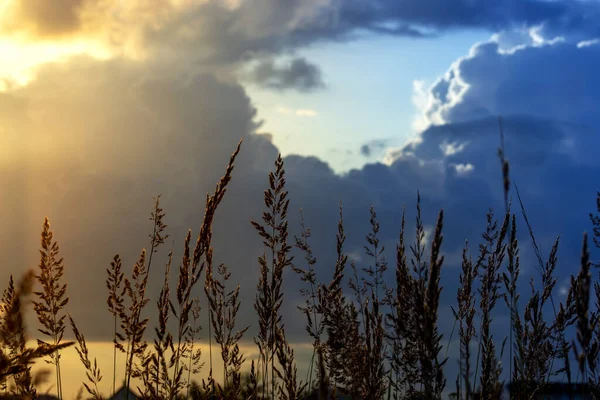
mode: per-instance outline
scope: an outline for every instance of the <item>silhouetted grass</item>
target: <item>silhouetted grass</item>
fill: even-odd
[[[120,255],[115,255],[107,271],[107,308],[113,319],[114,349],[111,394],[115,392],[116,368],[124,368],[127,388],[137,378],[139,396],[149,399],[209,398],[214,399],[330,399],[343,395],[359,399],[440,399],[447,391],[444,367],[448,359],[440,353],[443,348],[438,322],[442,270],[444,264],[443,247],[444,211],[440,210],[429,245],[426,241],[420,198],[417,194],[416,233],[411,245],[407,237],[403,211],[394,264],[393,281],[384,279],[389,266],[379,234],[380,227],[375,208],[369,210],[370,231],[366,237],[365,253],[369,263],[361,267],[349,261],[344,249],[346,237],[342,206],[336,234],[335,264],[330,282],[318,282],[317,268],[321,268],[310,245],[311,232],[302,215],[301,234],[295,238],[295,247],[304,254],[303,262],[292,260],[287,216],[290,199],[286,186],[283,157],[279,156],[269,176],[261,222],[251,221],[266,250],[258,260],[255,308],[258,328],[254,340],[259,352],[258,362],[253,361],[244,375],[245,357],[238,344],[249,327],[236,328],[236,317],[240,311],[239,285],[230,286],[231,276],[225,265],[213,265],[212,225],[233,173],[240,141],[213,193],[208,195],[203,220],[194,246],[190,229],[186,236],[174,292],[169,286],[174,250],[170,251],[163,272],[163,285],[158,297],[156,322],[143,314],[149,301],[146,290],[154,254],[167,238],[166,214],[156,196],[150,218],[152,222],[149,251],[142,249],[130,275],[123,271]],[[517,290],[521,266],[517,217],[511,212],[509,166],[502,144],[499,152],[506,209],[499,222],[491,209],[475,256],[466,243],[462,255],[456,307],[452,308],[459,335],[459,370],[454,397],[463,400],[499,398],[503,383],[500,379],[504,346],[509,339],[509,380],[516,382],[511,399],[530,399],[541,393],[550,379],[562,376],[572,383],[571,352],[577,356],[578,370],[592,393],[600,391],[600,283],[592,281],[587,235],[584,235],[579,275],[572,277],[567,299],[555,306],[553,297],[559,240],[555,241],[545,263],[518,192],[523,219],[533,243],[541,285],[536,287],[532,276],[530,297],[523,300]],[[62,396],[59,350],[75,343],[63,341],[68,296],[59,249],[46,218],[42,229],[39,274],[29,273],[16,285],[11,277],[2,296],[0,326],[0,388],[4,397],[33,398],[44,375],[31,376],[31,363],[38,358],[50,356],[55,369],[57,395]],[[294,350],[287,340],[280,309],[285,298],[283,280],[287,269],[293,269],[304,283],[300,292],[305,301],[298,312],[306,318],[306,330],[314,349],[305,382],[300,379]],[[69,315],[78,353],[86,372],[85,390],[95,399],[104,398],[98,388],[102,375],[95,360],[89,353],[84,335]],[[52,338],[50,343],[39,341],[36,348],[27,348],[23,309],[35,282],[41,284],[34,306],[43,334]],[[494,338],[491,327],[499,306],[498,299],[503,299],[511,319],[508,338]],[[600,246],[600,217],[590,213],[594,245]],[[213,358],[218,353],[223,365],[223,377],[213,376]],[[208,379],[199,385],[192,378],[208,365]],[[208,359],[196,347],[201,338],[209,343]],[[145,333],[149,324],[154,323],[154,341],[148,344]],[[208,334],[202,338],[202,311],[206,312]],[[566,340],[569,328],[576,332],[576,344]],[[552,307],[554,321],[545,320],[544,309]],[[117,364],[116,350],[125,354],[124,366]],[[176,320],[176,331],[170,332],[169,318]],[[199,290],[200,279],[204,279],[204,291]],[[220,349],[212,354],[213,341]],[[596,304],[590,308],[591,297],[595,296]],[[523,313],[518,301],[525,301]],[[600,192],[597,205],[600,214]]]

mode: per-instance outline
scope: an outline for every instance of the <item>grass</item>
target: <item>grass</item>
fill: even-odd
[[[241,142],[232,154],[224,174],[207,198],[204,216],[194,244],[190,229],[185,238],[179,269],[174,267],[174,244],[161,271],[153,266],[153,257],[168,238],[165,212],[156,196],[150,216],[149,250],[142,249],[130,273],[124,271],[120,255],[115,255],[106,271],[107,309],[112,317],[114,341],[111,392],[103,395],[99,389],[103,375],[87,347],[85,337],[67,311],[69,300],[60,249],[46,218],[42,227],[39,270],[28,272],[18,283],[11,277],[2,295],[0,326],[0,388],[3,397],[36,398],[36,387],[48,377],[48,372],[33,376],[30,364],[42,358],[54,366],[55,392],[62,399],[61,350],[74,345],[87,376],[82,384],[89,398],[102,399],[115,393],[117,368],[125,371],[125,385],[148,399],[331,399],[342,395],[358,399],[439,399],[449,391],[448,378],[455,384],[454,399],[499,399],[503,383],[500,378],[505,367],[500,363],[508,340],[509,355],[508,378],[516,384],[510,399],[534,399],[552,379],[589,382],[588,391],[595,396],[600,392],[600,283],[592,280],[588,238],[584,234],[579,273],[572,277],[566,301],[554,303],[559,242],[558,238],[544,261],[521,198],[516,190],[526,232],[531,236],[538,265],[538,285],[531,276],[529,299],[522,299],[517,289],[521,267],[517,217],[510,202],[509,163],[504,154],[502,125],[500,120],[501,145],[499,152],[506,209],[499,221],[491,209],[476,252],[467,242],[463,248],[456,306],[451,309],[458,329],[459,372],[457,377],[446,377],[443,370],[448,360],[439,329],[440,277],[444,266],[443,245],[444,213],[441,209],[428,245],[421,213],[421,200],[417,194],[415,240],[408,239],[403,211],[391,282],[383,278],[390,267],[380,235],[380,225],[375,208],[369,209],[370,232],[366,235],[365,252],[369,262],[360,268],[348,259],[342,205],[336,235],[335,264],[330,282],[319,282],[317,270],[321,267],[311,248],[311,232],[301,215],[301,234],[290,240],[288,221],[289,194],[286,188],[284,161],[279,155],[267,182],[262,219],[251,222],[265,249],[259,259],[255,302],[257,333],[253,339],[259,351],[259,361],[251,360],[248,375],[241,372],[248,364],[239,344],[250,327],[235,324],[241,306],[240,286],[232,283],[227,265],[213,266],[212,225],[231,179]],[[284,279],[289,279],[288,270],[295,273],[303,283],[300,293],[304,300],[298,311],[304,318],[313,349],[306,379],[299,375],[294,350],[288,341],[282,317]],[[31,296],[40,327],[39,332],[50,339],[28,349],[24,309]],[[147,286],[150,272],[164,276],[156,307],[156,320],[151,319]],[[502,304],[502,299],[511,318],[507,338],[493,337],[492,322]],[[591,213],[593,243],[600,248],[600,216]],[[75,342],[64,342],[67,316]],[[200,340],[209,341],[209,355],[201,353],[196,346]],[[192,377],[208,367],[208,378],[196,383]],[[223,376],[213,376],[213,365],[222,362]],[[172,290],[169,284],[172,272],[177,271],[177,287]],[[303,260],[292,259],[293,246],[303,254]],[[572,355],[577,358],[577,376],[573,379]],[[124,365],[117,364],[117,352],[124,353]],[[568,333],[576,333],[576,341],[568,342]],[[544,319],[551,309],[554,321]]]

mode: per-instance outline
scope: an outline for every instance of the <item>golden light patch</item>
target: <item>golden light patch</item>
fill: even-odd
[[[162,35],[172,35],[171,40],[194,41],[201,27],[194,24],[173,24],[181,19],[186,13],[195,14],[201,6],[211,0],[7,0],[0,0],[0,85],[0,91],[5,91],[15,86],[25,85],[35,77],[35,67],[44,63],[62,61],[73,55],[83,54],[102,59],[113,57],[122,57],[135,62],[143,62],[157,54],[157,47],[164,46],[161,40]],[[219,0],[225,8],[234,9],[239,7],[243,0]]]
[[[78,30],[80,26],[79,11],[83,5],[83,0],[55,0],[51,1],[43,0],[21,0],[12,2],[12,15],[13,23],[21,25],[37,36],[44,37],[56,37],[69,34]]]
[[[0,34],[4,36],[18,37],[29,41],[50,40],[56,40],[76,36],[88,31],[88,27],[84,26],[89,22],[87,11],[91,11],[95,13],[94,19],[104,19],[106,15],[103,15],[102,11],[108,11],[110,7],[120,2],[116,0],[0,0]]]
[[[0,91],[6,90],[16,85],[25,85],[35,77],[35,70],[37,66],[44,63],[65,61],[71,56],[81,54],[86,54],[98,59],[105,59],[110,57],[110,50],[98,43],[81,40],[63,43],[21,43],[4,39],[0,39],[0,52],[3,56],[0,60]]]
[[[63,392],[65,399],[74,399],[83,382],[89,383],[86,379],[86,372],[73,346],[61,351],[61,374],[63,378]],[[90,360],[96,359],[103,376],[99,389],[104,396],[108,397],[112,394],[113,372],[113,342],[95,342],[91,341],[87,343]],[[56,394],[56,384],[54,370],[54,366],[46,364],[43,360],[39,360],[32,366],[32,373],[45,369],[51,371],[47,381],[36,388],[40,393]],[[189,378],[200,383],[203,379],[207,379],[209,368],[209,345],[203,342],[200,346],[202,353],[202,360],[205,364],[200,373]],[[257,357],[257,350],[255,346],[241,344],[240,349],[244,354],[247,361],[243,364],[242,373],[249,372],[251,360]],[[213,345],[213,375],[218,382],[223,375],[223,367],[219,352],[218,346]],[[117,351],[116,385],[119,390],[124,378],[125,355]],[[134,388],[142,384],[134,379],[131,384]],[[35,347],[35,341],[28,341],[28,347]],[[187,383],[187,372],[184,379]]]

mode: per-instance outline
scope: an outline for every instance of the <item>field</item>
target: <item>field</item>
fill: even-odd
[[[445,376],[444,368],[449,359],[438,327],[443,260],[444,212],[440,209],[431,238],[427,240],[418,197],[415,237],[407,237],[403,215],[393,264],[388,264],[379,235],[380,226],[375,208],[370,208],[370,231],[366,235],[365,253],[369,260],[366,266],[357,266],[346,254],[343,206],[339,211],[333,274],[327,282],[317,280],[317,261],[311,249],[311,231],[302,219],[301,234],[291,238],[288,222],[289,197],[286,188],[284,161],[278,156],[264,193],[264,214],[251,224],[264,244],[264,254],[256,260],[256,334],[252,339],[259,355],[256,360],[246,360],[241,344],[249,329],[235,322],[241,307],[240,286],[233,282],[226,265],[213,263],[212,225],[231,179],[235,179],[235,159],[243,147],[240,141],[214,191],[207,196],[203,221],[197,233],[188,231],[179,260],[171,249],[166,261],[154,257],[170,236],[158,195],[150,214],[149,244],[129,271],[117,253],[106,270],[107,308],[113,323],[112,370],[101,372],[95,357],[88,349],[84,333],[66,311],[70,298],[59,247],[47,218],[42,225],[39,267],[7,283],[2,296],[0,375],[4,397],[36,398],[39,383],[52,379],[55,394],[62,399],[61,351],[72,346],[76,349],[87,377],[80,397],[109,398],[118,390],[117,371],[125,370],[125,386],[149,399],[202,398],[237,399],[315,399],[344,398],[369,399],[440,399],[449,394],[455,399],[499,399],[505,383],[499,377],[504,373],[519,384],[509,397],[517,399],[531,399],[552,381],[586,382],[590,395],[600,393],[600,312],[600,282],[593,281],[589,245],[600,247],[600,217],[591,213],[592,239],[584,233],[578,274],[572,276],[565,302],[555,300],[558,238],[545,258],[540,251],[520,195],[511,184],[508,163],[501,147],[499,155],[506,209],[496,213],[490,210],[478,244],[465,244],[453,316],[458,337],[460,371],[457,376]],[[295,273],[303,282],[298,318],[304,318],[313,353],[306,377],[298,372],[296,352],[286,337],[281,308],[286,300],[282,282]],[[537,275],[527,296],[516,291],[521,269],[517,228],[529,233],[537,263]],[[44,339],[29,347],[24,316],[31,301]],[[495,312],[501,306],[511,313],[507,338],[494,338],[490,331]],[[146,287],[151,273],[165,277],[156,305],[150,302]],[[33,373],[32,363],[50,363],[48,373]],[[100,380],[111,380],[111,393],[100,393]],[[509,352],[509,365],[500,364],[504,352]],[[392,270],[395,280],[383,279],[385,272]],[[172,274],[177,276],[177,287],[169,287]],[[207,373],[207,379],[194,380],[201,370]],[[200,342],[208,343],[208,353],[200,350]],[[302,258],[290,256],[293,249],[303,254]],[[515,189],[517,206],[509,199]],[[590,307],[591,297],[595,298],[595,307]],[[600,193],[597,202],[600,214]]]

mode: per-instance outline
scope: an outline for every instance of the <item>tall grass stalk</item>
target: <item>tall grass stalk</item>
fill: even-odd
[[[53,233],[50,229],[50,223],[45,217],[41,238],[39,273],[36,278],[43,290],[34,292],[39,300],[32,302],[40,324],[44,327],[38,331],[51,339],[54,346],[59,345],[63,339],[66,315],[63,310],[70,300],[66,294],[67,284],[61,282],[64,272],[63,260],[59,254],[60,249],[57,242],[53,240]],[[51,356],[51,361],[55,367],[57,394],[59,399],[63,399],[62,388],[62,382],[60,364],[61,353],[57,350]],[[40,341],[41,344],[48,345],[45,341]]]
[[[278,345],[280,340],[285,339],[285,335],[278,335],[277,327],[281,325],[281,316],[280,311],[283,299],[282,287],[284,270],[292,264],[292,259],[289,255],[291,247],[288,243],[288,230],[287,213],[289,205],[288,193],[285,189],[285,176],[284,163],[280,154],[275,163],[275,171],[269,173],[269,186],[264,195],[264,203],[267,210],[262,215],[263,225],[255,221],[250,221],[262,239],[263,243],[270,253],[270,263],[265,254],[259,258],[260,276],[257,288],[258,292],[255,303],[255,308],[259,317],[259,335],[254,339],[259,348],[263,362],[265,379],[268,383],[269,369],[270,365],[271,387],[271,397],[275,398],[277,386],[275,376],[275,357]]]

